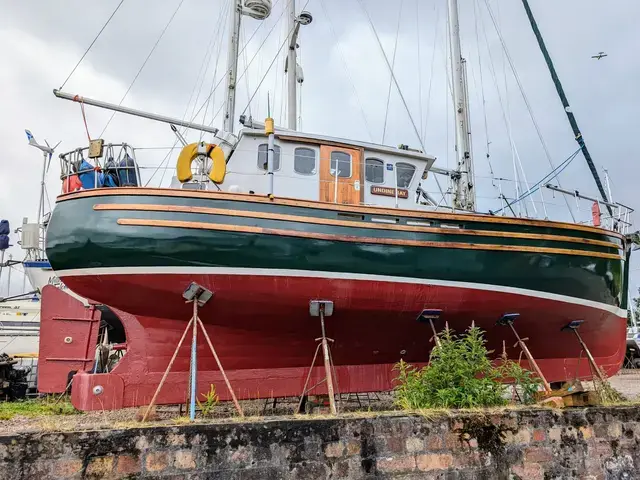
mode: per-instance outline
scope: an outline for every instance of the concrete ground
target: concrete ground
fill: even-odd
[[[640,369],[624,369],[616,376],[609,378],[611,386],[625,396],[630,401],[635,401],[640,400]]]

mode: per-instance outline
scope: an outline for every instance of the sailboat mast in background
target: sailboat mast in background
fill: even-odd
[[[289,46],[287,60],[287,83],[288,93],[287,104],[288,128],[291,130],[297,130],[297,97],[296,72],[297,68],[296,50],[297,34],[299,29],[299,25],[296,21],[295,7],[295,0],[289,0],[288,4],[287,19],[288,17]]]
[[[453,86],[453,99],[455,112],[457,165],[456,171],[452,178],[454,185],[454,191],[453,208],[462,210],[475,211],[476,206],[473,173],[473,165],[471,148],[468,105],[468,92],[466,84],[465,62],[461,54],[459,17],[457,0],[448,0],[448,14],[451,54]]]

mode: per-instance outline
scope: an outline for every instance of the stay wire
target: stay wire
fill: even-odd
[[[58,90],[62,90],[71,77],[82,62],[93,46],[118,11],[124,2],[124,0],[121,0],[100,30],[79,60],[76,64]]]
[[[575,152],[554,169],[535,184],[524,193],[517,198],[513,201],[509,203],[504,207],[498,210],[489,212],[492,214],[500,213],[502,211],[523,200],[539,190],[542,184],[551,180],[559,175],[575,158],[581,151],[579,147]]]
[[[418,114],[420,122],[420,132],[423,132],[423,123],[422,100],[422,64],[420,44],[421,43],[420,32],[420,11],[419,7],[420,3],[420,0],[416,0],[416,22],[417,44],[418,73]]]
[[[209,122],[209,126],[212,126],[215,120],[214,112],[216,97],[214,89],[216,81],[218,68],[220,61],[220,55],[223,48],[219,48],[216,57],[214,68],[213,77],[209,94],[210,100],[209,104],[211,105],[211,114],[212,116]],[[206,117],[210,107],[206,106],[203,118],[203,123],[205,123]],[[230,13],[229,8],[225,14],[225,24],[228,24],[228,17]],[[220,41],[222,44],[222,38],[223,34],[221,34]],[[222,30],[226,33],[226,28]]]
[[[373,32],[386,64],[391,73],[391,76],[407,113],[414,131],[414,133],[420,144],[423,151],[425,150],[424,144],[418,131],[416,125],[406,101],[391,67],[388,58],[385,53],[380,39],[369,13],[362,2],[362,0],[358,0],[358,2],[366,16],[369,22],[369,25]],[[434,175],[438,188],[444,199],[445,194],[443,191],[437,176]]]
[[[275,28],[283,16],[286,9],[283,8],[283,10],[281,14],[267,34],[264,40],[255,53],[249,62],[246,69],[243,72],[236,80],[236,84],[242,79],[247,70],[251,65]],[[205,100],[204,102],[191,120],[192,121],[198,116],[201,111],[208,103],[210,99],[224,79],[227,79],[225,74],[217,83],[210,94]],[[265,22],[260,22],[247,42],[242,48],[238,55],[242,54],[244,50],[260,28]],[[222,110],[223,105],[218,110],[213,118],[217,117],[218,113]],[[289,0],[288,4],[291,0]]]
[[[290,29],[285,37],[284,41],[281,44],[263,77],[260,81],[242,112],[242,115],[244,115],[249,107],[255,96],[258,92],[267,75],[280,55],[280,53],[289,40],[289,37],[295,28],[295,25],[292,30]],[[309,0],[305,4],[302,9],[303,10],[308,6]],[[254,56],[250,62],[250,65],[253,60]],[[242,74],[246,73],[246,69]]]
[[[145,67],[151,57],[155,51],[157,47],[170,25],[183,4],[185,0],[181,0],[171,16],[154,45],[141,66],[130,85],[118,104],[119,107],[126,98],[135,83]],[[114,111],[108,121],[101,133],[99,138],[103,138],[102,137],[109,126],[111,122],[117,113],[118,112]]]
[[[324,0],[320,0],[321,7],[325,16],[328,20],[328,24],[335,41],[338,51],[344,66],[344,71],[350,83],[357,101],[370,141],[373,142],[373,138],[372,131],[370,127],[358,92],[350,72],[348,63],[347,63],[335,30],[333,26],[333,22],[328,13],[328,11],[325,7]]]
[[[423,142],[426,138],[426,133],[428,129],[431,105],[431,99],[436,53],[438,36],[438,32],[440,21],[440,13],[437,2],[435,5],[434,3],[435,18],[434,39],[433,43],[430,70],[429,82],[427,99],[425,116],[425,120],[421,131],[423,140]]]
[[[221,50],[222,38],[227,28],[222,28],[215,32],[219,34],[219,38],[217,34],[211,46],[205,68],[203,69],[202,81],[197,95],[194,101],[192,115],[195,110],[196,106],[206,79],[210,64],[213,57],[214,46],[218,46],[216,59],[215,61],[213,78],[211,81],[212,88],[213,87],[217,73],[217,67]],[[229,9],[229,4],[227,1],[226,8],[220,10],[217,19],[213,24],[220,24],[227,25],[228,16],[230,8]],[[208,108],[205,107],[201,124],[206,125],[206,119]],[[201,130],[199,134],[199,141],[200,143],[203,139],[205,132]],[[186,127],[184,131],[186,134]]]
[[[533,112],[533,110],[522,84],[518,73],[500,29],[496,22],[494,15],[488,0],[484,0],[487,9],[503,49],[526,106],[546,157],[551,167],[554,167],[553,161],[543,136],[537,120]],[[574,222],[576,221],[573,211],[568,201],[565,196],[565,203]],[[559,179],[558,180],[558,184],[561,188],[562,186]]]
[[[388,117],[392,85],[393,76],[393,72],[395,65],[397,50],[399,35],[400,28],[402,16],[402,9],[404,1],[401,0],[399,9],[395,41],[392,60],[391,65],[391,76],[390,74],[385,113],[383,128],[382,141],[381,143],[384,144],[386,135]]]
[[[206,69],[205,64],[208,64],[208,57],[210,61],[210,57],[218,31],[212,32],[209,43],[202,60],[200,69],[196,78],[184,111],[181,119],[184,122],[187,116],[192,100],[194,101],[194,110],[202,88],[202,83],[200,83],[200,90],[198,86],[201,76],[203,76],[203,82]],[[177,146],[178,140],[177,137],[171,147],[161,147],[161,149],[168,149],[167,153],[151,175],[145,184],[146,188],[158,172],[169,159],[174,149],[179,148]],[[161,187],[164,175],[160,179],[159,185]],[[187,128],[183,128],[182,135],[186,132]],[[143,150],[139,146],[136,150]],[[194,94],[195,96],[198,89],[198,93],[194,100]]]
[[[491,175],[495,176],[491,160],[490,143],[491,145],[489,134],[488,121],[486,107],[486,101],[483,70],[482,59],[480,51],[480,45],[478,23],[479,6],[477,4],[478,0],[474,0],[473,9],[475,20],[475,29],[476,43],[478,54],[479,72],[481,91],[482,107],[484,120],[486,147],[486,157]],[[492,182],[496,188],[495,182]]]

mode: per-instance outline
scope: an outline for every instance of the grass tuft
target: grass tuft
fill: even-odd
[[[36,417],[58,415],[73,415],[82,413],[73,407],[68,398],[64,398],[59,401],[53,397],[43,397],[43,398],[24,400],[25,401],[4,402],[0,403],[0,420],[9,420],[17,416],[30,417]]]

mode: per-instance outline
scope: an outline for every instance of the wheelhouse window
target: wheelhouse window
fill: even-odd
[[[416,168],[415,166],[407,163],[399,162],[396,164],[397,186],[399,188],[408,188],[410,185],[415,172]]]
[[[343,178],[347,178],[351,177],[351,155],[340,151],[332,151],[330,157],[330,172],[331,176],[336,176],[336,170],[338,177]]]
[[[267,154],[268,150],[268,144],[260,144],[258,147],[258,159],[257,164],[259,169],[264,170],[268,170],[268,158]],[[274,171],[279,170],[280,168],[280,153],[281,149],[278,145],[274,145],[274,150],[273,167]]]
[[[382,160],[374,158],[367,158],[365,162],[365,177],[366,181],[372,183],[376,184],[380,184],[384,183],[384,163]]]
[[[296,148],[294,152],[294,172],[305,175],[314,175],[316,172],[316,154],[315,150],[308,148]]]

